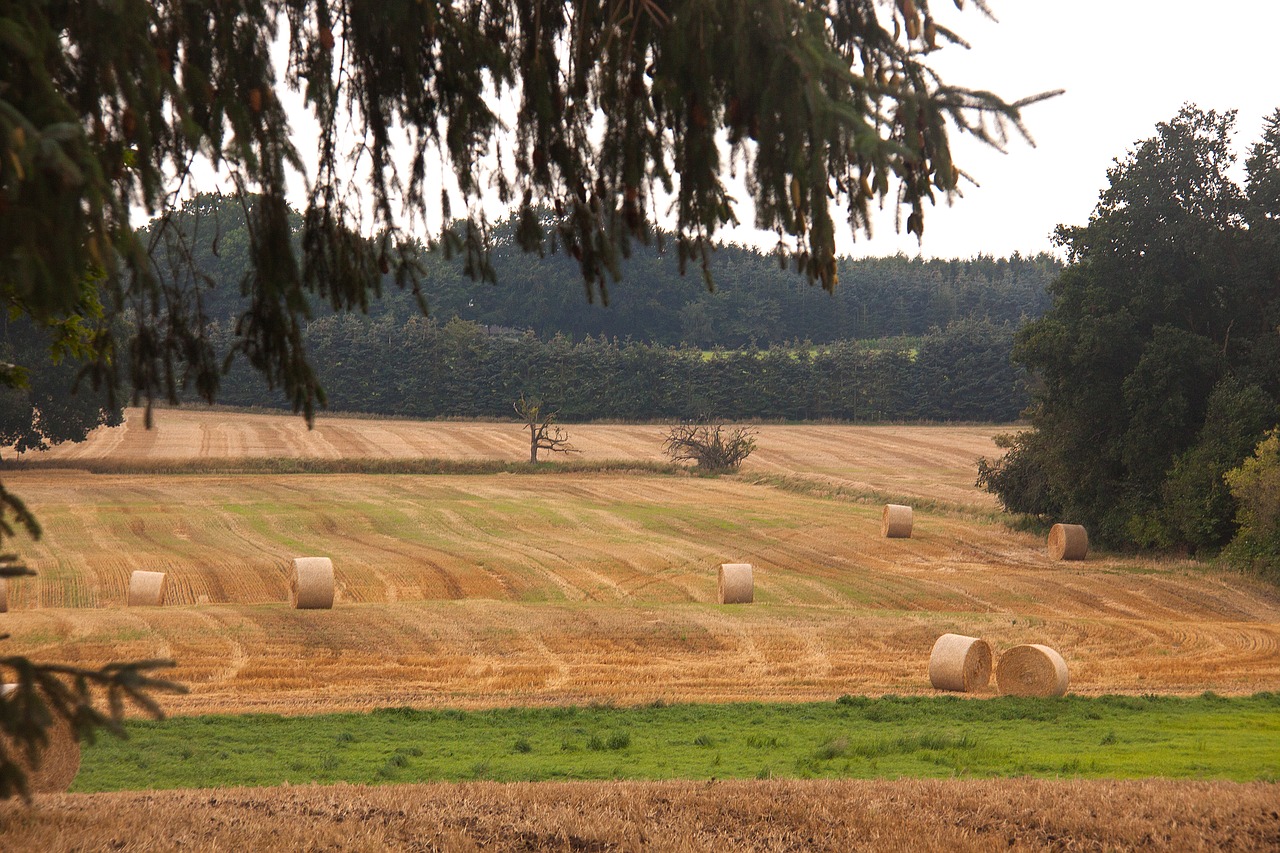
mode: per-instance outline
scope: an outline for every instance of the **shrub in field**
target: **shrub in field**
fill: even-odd
[[[1273,581],[1280,582],[1280,428],[1271,430],[1265,439],[1257,445],[1254,455],[1226,474],[1225,479],[1238,505],[1238,533],[1226,550],[1226,556],[1233,565],[1254,570]]]
[[[700,469],[708,471],[723,471],[736,469],[755,450],[755,431],[745,427],[728,428],[720,424],[680,424],[670,428],[664,443],[664,450],[674,462],[691,461]]]

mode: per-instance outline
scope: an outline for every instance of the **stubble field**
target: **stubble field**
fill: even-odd
[[[989,427],[764,426],[742,474],[714,479],[642,473],[421,476],[390,474],[90,474],[73,466],[103,459],[136,464],[231,457],[521,459],[527,449],[517,425],[321,420],[311,433],[295,417],[159,411],[157,430],[142,431],[140,412],[130,411],[127,426],[45,454],[38,467],[5,473],[6,485],[25,498],[45,526],[45,538],[21,550],[40,576],[11,583],[5,652],[88,665],[124,658],[172,657],[191,694],[164,700],[170,714],[266,711],[297,714],[402,705],[441,707],[759,700],[825,700],[844,694],[928,694],[928,651],[937,634],[954,631],[987,637],[998,651],[1026,641],[1047,643],[1064,653],[1076,693],[1248,693],[1280,689],[1280,598],[1273,588],[1188,561],[1155,561],[1102,553],[1074,565],[1048,561],[1040,535],[1014,532],[997,522],[993,500],[973,487],[975,458],[997,454]],[[662,426],[570,426],[583,459],[660,459]],[[332,556],[338,577],[338,603],[333,611],[293,611],[286,605],[289,558],[306,555]],[[739,560],[756,565],[756,604],[736,607],[715,605],[717,564]],[[138,569],[169,572],[168,607],[125,609],[128,574]],[[887,500],[916,505],[915,532],[909,541],[879,538],[880,507]],[[120,794],[49,799],[74,805],[52,821],[64,827]],[[1223,792],[1191,787],[1177,790],[1204,809]],[[1022,822],[1014,844],[1055,845]],[[541,849],[612,849],[541,840]],[[1157,833],[1132,846],[1177,848]],[[884,782],[899,787],[904,802],[923,795],[909,784]],[[1072,782],[1082,800],[1096,797],[1092,783]],[[715,845],[694,833],[684,846],[700,850]],[[812,809],[832,807],[814,787]],[[1023,808],[1011,792],[1007,814]]]

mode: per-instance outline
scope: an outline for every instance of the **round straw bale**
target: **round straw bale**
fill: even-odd
[[[912,529],[913,513],[911,506],[888,504],[883,508],[881,531],[882,536],[886,538],[910,538]]]
[[[724,604],[743,603],[753,603],[753,564],[741,563],[721,564],[719,571],[718,590],[720,603]]]
[[[1048,697],[1065,695],[1068,685],[1068,669],[1061,655],[1052,648],[1039,644],[1017,645],[1000,656],[996,669],[996,680],[1000,692],[1007,695]]]
[[[163,572],[141,571],[134,571],[130,578],[127,601],[127,606],[161,606],[164,602],[165,591],[167,586],[167,574]]]
[[[931,685],[937,689],[970,692],[982,689],[988,685],[992,670],[992,652],[989,643],[983,639],[948,633],[940,636],[933,646],[929,662],[929,677]]]
[[[1048,539],[1048,551],[1051,558],[1055,560],[1084,560],[1088,550],[1088,536],[1085,526],[1059,523],[1052,526]]]
[[[33,768],[23,748],[9,738],[5,738],[4,745],[7,753],[23,770],[27,775],[28,790],[33,794],[42,793],[63,793],[67,791],[78,773],[81,759],[80,745],[68,721],[59,716],[46,732],[48,739],[46,746],[39,754],[38,767]],[[6,695],[17,689],[17,684],[2,684],[0,688],[0,695]]]
[[[335,586],[333,566],[329,557],[304,557],[294,559],[290,588],[290,602],[295,609],[329,609],[333,607]]]

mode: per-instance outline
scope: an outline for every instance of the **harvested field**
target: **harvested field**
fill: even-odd
[[[141,409],[128,409],[123,427],[97,430],[83,443],[58,445],[41,454],[25,453],[24,460],[72,463],[77,460],[110,459],[125,462],[162,462],[201,459],[259,457],[409,459],[422,457],[461,460],[498,459],[520,461],[528,458],[528,439],[517,423],[400,421],[318,416],[312,431],[299,416],[195,410],[157,410],[154,429],[146,430]],[[758,448],[743,465],[748,474],[797,475],[847,488],[995,510],[995,498],[974,488],[976,459],[1000,455],[991,437],[1009,428],[988,426],[935,426],[759,425]],[[661,447],[668,427],[660,425],[570,425],[565,426],[581,460],[665,460]]]
[[[990,427],[765,426],[742,475],[712,479],[653,474],[413,476],[388,474],[94,475],[73,469],[77,459],[155,461],[236,457],[522,459],[526,440],[515,424],[418,423],[322,418],[312,433],[296,417],[160,411],[158,430],[142,431],[140,412],[129,411],[128,425],[43,454],[44,466],[3,474],[46,526],[44,540],[16,543],[39,576],[10,583],[6,652],[83,665],[170,656],[191,693],[161,700],[172,714],[267,711],[290,715],[391,706],[442,707],[830,699],[843,694],[928,693],[928,650],[942,632],[984,637],[998,652],[1027,642],[1061,649],[1071,668],[1071,690],[1080,693],[1248,693],[1280,689],[1280,596],[1273,587],[1188,562],[1142,560],[1095,553],[1078,563],[1053,563],[1039,534],[1014,533],[994,521],[993,499],[972,487],[976,457],[996,454]],[[1017,781],[801,781],[350,786],[47,796],[32,809],[0,803],[4,850],[266,848],[287,836],[294,847],[341,850],[884,849],[941,850],[1040,849],[1263,850],[1280,846],[1276,785],[1150,781]],[[659,459],[662,426],[570,426],[587,459]],[[331,555],[337,575],[337,604],[332,611],[295,611],[286,604],[292,557]],[[754,564],[756,605],[732,608],[717,606],[715,568],[727,560]],[[125,608],[128,577],[134,569],[169,573],[165,608]],[[913,538],[887,541],[878,534],[885,502],[915,505]]]
[[[1084,694],[1213,691],[1234,694],[1280,689],[1280,599],[1273,587],[1199,566],[1101,555],[1070,565],[1049,560],[1040,535],[1011,532],[978,509],[918,510],[911,540],[880,537],[881,502],[807,494],[730,476],[713,479],[649,474],[472,475],[90,475],[71,470],[28,470],[5,475],[45,524],[45,539],[22,548],[38,577],[13,581],[5,624],[13,652],[76,663],[172,656],[192,694],[165,700],[173,713],[362,710],[380,705],[457,706],[669,701],[822,700],[845,694],[928,693],[927,660],[936,636],[949,632],[987,638],[996,652],[1024,643],[1044,643],[1062,651],[1071,666],[1071,690]],[[974,430],[922,428],[936,449],[919,451],[917,485],[923,491],[970,476]],[[330,554],[339,581],[335,611],[296,612],[286,605],[292,557]],[[835,458],[838,445],[851,472],[858,457],[876,455],[880,431],[862,442],[860,428],[793,427],[798,466],[806,429],[815,433],[813,459]],[[755,606],[726,609],[716,605],[716,567],[727,560],[755,564]],[[170,587],[162,612],[124,609],[129,574],[136,569],[168,572]],[[424,432],[436,427],[487,434],[510,426],[405,424]],[[376,422],[352,420],[343,429],[387,429]],[[828,429],[845,430],[847,447],[828,439]],[[277,417],[281,433],[301,423]],[[882,458],[872,469],[900,465]],[[783,472],[811,477],[813,468]]]
[[[338,785],[48,796],[29,811],[16,804],[0,804],[0,830],[7,851],[275,849],[285,837],[291,849],[358,851],[407,850],[473,851],[656,850],[706,851],[859,850],[965,851],[1016,850],[1271,851],[1280,846],[1280,824],[1275,785],[1154,781],[825,781],[545,783],[365,786]]]

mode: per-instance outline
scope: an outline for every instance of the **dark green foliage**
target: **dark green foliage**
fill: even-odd
[[[92,430],[102,425],[114,426],[123,423],[123,406],[110,404],[105,393],[87,386],[75,388],[82,364],[71,352],[63,353],[55,360],[48,355],[55,344],[55,333],[38,327],[27,317],[14,319],[0,318],[0,360],[24,366],[22,385],[18,387],[0,387],[0,446],[11,446],[18,454],[31,449],[41,450],[63,441],[82,442]]]
[[[735,348],[807,340],[820,344],[843,340],[922,335],[964,320],[987,320],[998,326],[1016,326],[1043,313],[1049,303],[1048,286],[1061,267],[1052,256],[928,260],[899,257],[838,261],[841,284],[832,294],[796,282],[793,272],[780,270],[774,258],[744,247],[722,246],[716,250],[717,289],[691,288],[676,259],[651,247],[637,246],[627,264],[628,278],[611,286],[609,307],[584,301],[572,259],[561,253],[534,257],[519,251],[510,220],[494,227],[494,247],[490,261],[499,279],[495,286],[478,287],[442,253],[430,253],[419,259],[426,273],[419,292],[441,323],[456,317],[482,325],[529,330],[545,340],[561,333],[574,340],[601,336],[659,344]],[[240,294],[250,236],[237,202],[203,195],[182,207],[183,215],[165,234],[191,253],[208,278],[209,289],[203,293],[203,312],[220,327],[230,329],[248,305]],[[369,315],[404,320],[421,313],[415,299],[388,285],[381,300],[369,304]],[[312,314],[319,320],[330,314],[330,307],[312,299]],[[673,242],[675,235],[657,230],[656,240]]]
[[[1014,437],[1005,459],[980,465],[979,483],[997,494],[1008,510],[1086,525],[1096,541],[1194,549],[1220,547],[1233,535],[1235,509],[1220,477],[1245,456],[1280,412],[1280,365],[1274,331],[1280,324],[1280,254],[1273,222],[1280,213],[1272,173],[1280,140],[1280,113],[1273,117],[1249,159],[1249,181],[1243,190],[1229,178],[1233,159],[1228,143],[1234,117],[1187,107],[1115,166],[1088,226],[1059,228],[1058,239],[1069,252],[1069,264],[1052,288],[1054,307],[1019,331],[1014,357],[1031,371],[1037,383],[1030,414],[1035,430]]]
[[[531,334],[495,332],[457,320],[443,325],[416,317],[400,322],[390,316],[373,321],[334,317],[312,323],[304,341],[321,366],[319,372],[334,410],[414,417],[513,417],[512,399],[555,400],[558,417],[567,422],[594,420],[835,420],[858,421],[911,420],[1012,420],[1028,401],[1021,379],[1011,366],[1012,330],[984,322],[964,323],[909,340],[881,341],[874,348],[851,341],[822,346],[799,342],[762,349],[703,351],[597,338],[574,343],[562,335],[544,341]],[[228,404],[273,407],[284,403],[244,371],[233,371],[225,380],[222,397]]]
[[[1025,405],[1025,398],[1020,392],[1023,386],[1022,372],[1013,363],[1011,357],[1015,329],[1009,325],[998,325],[986,319],[965,319],[952,322],[942,329],[935,328],[922,338],[914,366],[920,377],[922,394],[918,416],[925,419],[989,422],[1008,422],[1016,419]]]
[[[1194,548],[1216,547],[1229,540],[1234,532],[1237,506],[1225,479],[1226,473],[1252,452],[1260,435],[1276,422],[1276,403],[1259,388],[1230,378],[1218,384],[1208,398],[1204,424],[1193,446],[1177,458],[1163,485],[1160,518],[1167,527],[1159,544],[1182,543]]]

